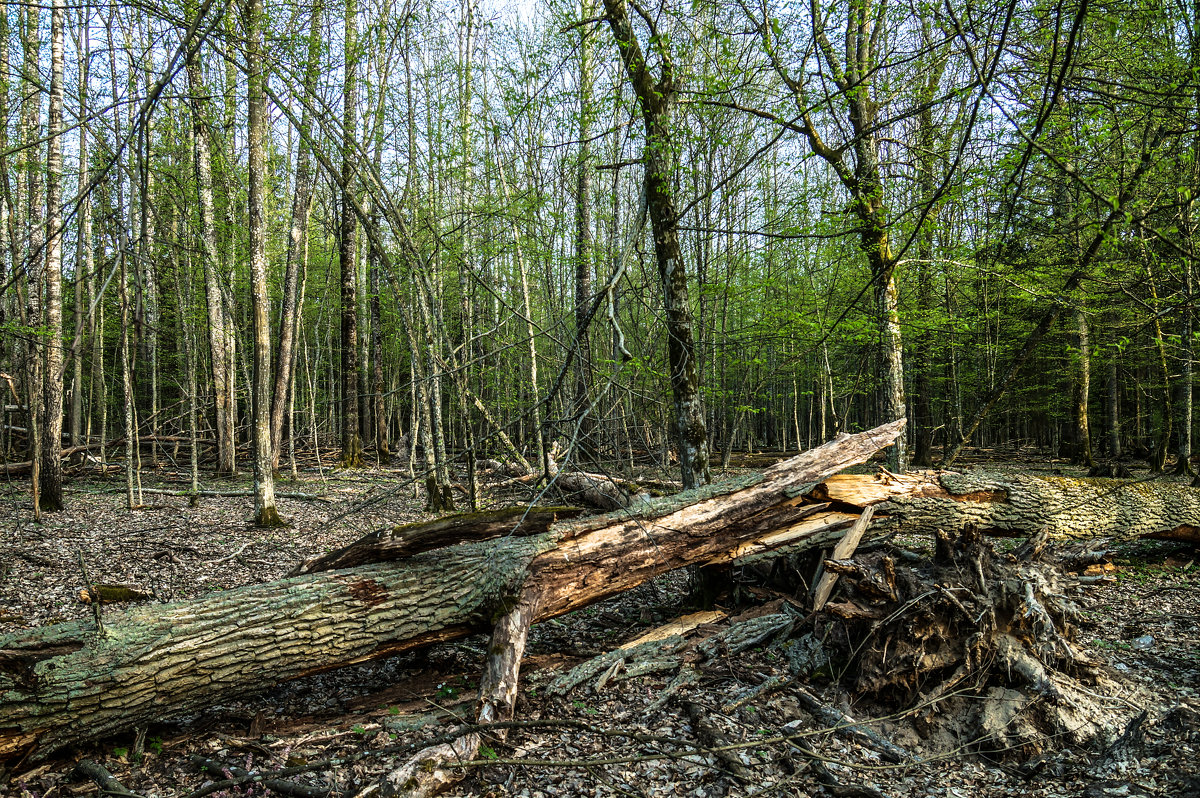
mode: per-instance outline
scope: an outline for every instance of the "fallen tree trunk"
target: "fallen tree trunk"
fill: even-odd
[[[961,530],[970,524],[988,536],[1026,536],[1044,532],[1049,539],[1061,541],[1103,537],[1117,539],[1147,537],[1200,543],[1200,490],[1180,483],[989,472],[954,473],[933,471],[903,475],[835,475],[813,490],[813,497],[831,502],[835,507],[848,505],[854,508],[876,505],[877,514],[872,535],[892,531],[919,534]]]
[[[604,510],[626,509],[650,498],[644,487],[630,481],[604,474],[576,471],[562,471],[556,461],[562,451],[556,446],[548,455],[550,484],[571,500]],[[504,474],[510,478],[506,483],[534,483],[547,476],[534,470],[523,459],[519,462],[506,463],[494,460],[480,460],[476,466],[482,470]]]
[[[106,615],[103,636],[88,622],[65,623],[0,637],[0,759],[34,753],[39,757],[59,747],[158,721],[293,678],[372,659],[485,629],[521,597],[532,622],[552,617],[629,589],[667,571],[732,555],[749,543],[769,538],[794,545],[800,535],[817,547],[839,537],[845,519],[817,520],[828,504],[807,498],[816,483],[888,446],[903,429],[903,419],[857,435],[846,435],[758,474],[645,505],[644,509],[554,523],[544,532],[462,543],[389,562],[374,562],[345,570],[323,571],[219,593],[192,601],[140,607]]]

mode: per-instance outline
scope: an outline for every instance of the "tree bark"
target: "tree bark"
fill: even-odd
[[[827,503],[802,504],[804,493],[837,471],[864,460],[897,437],[903,421],[843,437],[744,479],[661,501],[642,514],[623,513],[561,522],[532,537],[506,534],[517,525],[501,524],[492,540],[467,542],[389,562],[377,562],[346,570],[317,572],[174,604],[153,605],[110,613],[101,636],[90,622],[72,622],[0,637],[0,759],[25,755],[35,748],[39,757],[68,744],[101,737],[294,678],[461,636],[480,628],[520,597],[532,605],[532,621],[548,619],[623,591],[672,569],[740,554],[762,538],[824,546],[846,526],[841,516],[830,523],[813,523]]]
[[[577,448],[590,457],[595,451],[595,420],[590,411],[590,394],[592,379],[592,355],[588,327],[592,297],[593,248],[591,179],[594,166],[591,161],[592,93],[594,80],[589,25],[581,28],[579,48],[579,134],[580,148],[577,167],[577,187],[575,211],[575,294],[574,298],[575,344],[579,350],[576,365],[573,415],[577,418],[574,434]],[[594,14],[594,0],[581,0],[580,16],[582,20],[590,20]]]
[[[1184,304],[1181,311],[1179,339],[1180,343],[1180,375],[1178,387],[1178,395],[1175,403],[1178,414],[1178,454],[1179,458],[1176,470],[1180,473],[1194,474],[1191,465],[1192,446],[1194,350],[1192,338],[1193,330],[1193,266],[1190,260],[1184,262]]]
[[[45,430],[41,455],[39,500],[42,511],[58,511],[63,509],[62,463],[63,389],[64,366],[62,346],[62,238],[63,217],[62,206],[64,63],[64,7],[61,0],[54,0],[51,15],[51,77],[49,102],[46,195],[46,246],[44,322],[45,327],[42,395]]]
[[[704,410],[688,292],[686,265],[679,244],[678,215],[673,195],[672,181],[675,143],[670,120],[671,107],[679,88],[672,63],[664,41],[652,27],[650,40],[662,64],[662,75],[656,80],[652,75],[631,23],[627,0],[603,0],[607,19],[630,81],[641,106],[646,138],[643,152],[647,209],[652,221],[656,256],[666,312],[669,369],[674,403],[674,423],[682,480],[685,489],[711,482],[707,427]]]
[[[271,415],[272,467],[278,469],[282,440],[283,421],[293,387],[296,356],[296,340],[299,327],[299,293],[300,275],[307,265],[308,247],[307,229],[313,190],[310,135],[308,129],[310,122],[307,104],[302,112],[298,135],[293,199],[284,277],[282,304],[279,321],[279,343],[274,370],[275,380],[272,394]],[[314,6],[310,27],[309,49],[303,88],[304,96],[312,96],[316,78],[321,44],[320,29],[322,17],[320,6]],[[289,434],[294,438],[294,428]]]
[[[194,165],[198,191],[199,235],[202,250],[211,368],[216,411],[216,431],[218,443],[217,473],[228,474],[235,473],[236,423],[233,397],[235,385],[232,321],[226,293],[219,279],[221,261],[216,236],[211,157],[211,134],[208,127],[208,98],[197,51],[189,51],[187,67],[193,126]]]
[[[1075,313],[1077,329],[1078,355],[1079,359],[1075,391],[1074,413],[1075,417],[1075,434],[1077,447],[1074,458],[1075,462],[1091,467],[1095,466],[1091,440],[1089,420],[1089,408],[1091,361],[1091,351],[1087,318],[1082,308],[1077,308]]]
[[[342,165],[338,252],[341,281],[341,367],[342,403],[341,465],[345,468],[362,468],[363,452],[359,421],[358,372],[358,320],[356,250],[357,218],[354,207],[353,187],[356,180],[355,147],[357,104],[357,10],[355,0],[346,0],[344,24],[345,35],[342,133],[341,152]]]
[[[92,302],[91,290],[94,267],[92,241],[92,200],[90,194],[79,198],[77,207],[78,229],[76,242],[75,317],[74,341],[72,348],[72,384],[70,414],[71,445],[76,446],[81,444],[85,435],[83,415],[84,411],[83,340],[95,336],[96,326],[94,314],[88,310]],[[84,23],[85,11],[81,9],[78,27],[78,53],[79,73],[78,94],[81,118],[87,118],[91,55],[88,28]],[[89,185],[89,125],[84,121],[79,128],[78,170],[77,183],[81,186]],[[91,407],[89,402],[89,419]]]
[[[861,507],[877,505],[871,535],[897,531],[909,534],[933,534],[939,530],[952,531],[972,523],[983,534],[1008,537],[1033,535],[1045,531],[1049,539],[1062,541],[1103,537],[1121,539],[1143,537],[1200,542],[1200,491],[1177,483],[1003,473],[979,471],[966,474],[930,471],[897,478],[890,476],[839,475],[826,480],[812,492],[812,497],[842,506]]]
[[[271,431],[271,379],[270,300],[267,284],[266,228],[265,207],[266,193],[266,137],[267,127],[265,85],[266,77],[263,70],[265,30],[263,0],[249,0],[246,7],[247,24],[248,120],[248,222],[250,246],[251,303],[253,338],[253,367],[251,407],[252,440],[253,444],[254,522],[257,527],[276,527],[284,524],[275,505],[274,462]]]

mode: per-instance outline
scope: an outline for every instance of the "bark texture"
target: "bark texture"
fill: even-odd
[[[887,523],[909,532],[932,532],[938,529],[953,530],[974,523],[983,534],[1007,536],[1029,535],[1044,530],[1053,541],[1102,537],[1122,538],[1147,537],[1200,541],[1200,490],[1161,481],[1144,482],[1110,479],[978,472],[967,474],[944,473],[930,479],[922,495],[897,497],[877,508],[891,519]]]
[[[272,468],[278,469],[285,411],[291,398],[296,357],[295,344],[299,327],[300,276],[307,263],[308,249],[307,227],[313,191],[313,174],[311,153],[309,113],[306,106],[302,113],[296,159],[293,201],[286,259],[282,304],[279,320],[279,343],[274,371],[275,379],[272,394],[271,416]],[[304,79],[305,96],[311,96],[315,84],[321,39],[319,35],[322,15],[319,7],[314,10],[310,26],[309,57]]]
[[[358,403],[358,325],[356,251],[357,219],[354,208],[356,200],[353,196],[356,170],[354,143],[356,132],[357,96],[357,6],[355,0],[347,0],[345,8],[344,99],[342,126],[342,150],[341,195],[338,246],[340,275],[341,329],[341,395],[342,425],[340,462],[344,468],[362,468],[363,456]]]
[[[284,524],[276,508],[270,420],[271,384],[270,301],[267,284],[266,225],[265,212],[266,192],[266,97],[264,91],[263,52],[265,36],[263,0],[250,0],[247,6],[248,36],[247,58],[248,82],[248,205],[253,343],[253,365],[251,411],[255,505],[254,524],[260,527],[275,527]]]
[[[665,304],[669,367],[674,404],[674,418],[682,481],[686,489],[711,482],[707,429],[700,386],[700,379],[688,293],[686,268],[679,242],[678,215],[673,196],[672,181],[676,145],[671,130],[670,111],[679,88],[669,54],[655,29],[651,28],[651,41],[662,64],[662,74],[657,79],[652,75],[630,20],[628,4],[623,0],[604,0],[604,7],[614,39],[641,107],[646,135],[644,152],[646,200],[654,234],[656,256]]]
[[[747,544],[805,524],[824,504],[802,504],[819,481],[872,455],[902,432],[902,421],[856,435],[843,437],[739,481],[703,488],[655,503],[640,513],[624,511],[587,519],[559,522],[540,534],[462,543],[390,562],[311,574],[225,592],[188,602],[147,606],[109,614],[102,637],[87,623],[68,623],[0,637],[0,759],[24,755],[36,746],[38,754],[161,719],[297,677],[379,657],[486,628],[521,597],[533,608],[533,621],[546,619],[611,596],[668,571],[736,553]],[[827,525],[813,529],[814,546],[828,542]]]
[[[51,15],[51,77],[49,102],[46,198],[47,210],[45,284],[45,327],[42,399],[44,403],[45,434],[41,453],[39,499],[42,510],[57,511],[63,509],[62,468],[63,386],[62,315],[62,206],[64,67],[64,7],[61,0],[55,0]]]
[[[216,429],[218,444],[217,473],[234,473],[236,445],[234,438],[236,427],[234,356],[234,333],[227,290],[220,280],[221,259],[217,243],[212,169],[211,134],[208,125],[208,93],[197,51],[189,51],[187,70],[192,110],[194,162],[198,193],[199,234],[204,272],[210,355],[216,410]]]

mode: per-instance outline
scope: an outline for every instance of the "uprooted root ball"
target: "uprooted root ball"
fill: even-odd
[[[841,574],[843,599],[828,605],[818,621],[818,632],[841,657],[847,685],[859,695],[913,711],[915,729],[931,743],[957,746],[967,742],[980,752],[1032,756],[1049,746],[1087,746],[1110,739],[1125,721],[1105,700],[1114,686],[1095,660],[1073,643],[1075,607],[1056,568],[1035,561],[1041,545],[1028,545],[1013,555],[1001,555],[972,527],[955,536],[939,532],[934,560],[905,565],[892,551],[873,551],[845,561],[827,561],[827,567]]]

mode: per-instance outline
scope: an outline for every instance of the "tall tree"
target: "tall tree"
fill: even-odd
[[[616,45],[640,106],[646,139],[643,151],[646,203],[653,227],[656,257],[665,306],[669,369],[674,402],[674,430],[678,448],[682,482],[685,489],[711,482],[707,431],[688,295],[687,269],[680,247],[678,216],[673,191],[675,145],[670,114],[679,89],[667,37],[661,36],[653,19],[647,15],[642,18],[649,29],[649,42],[660,63],[661,75],[653,75],[632,25],[627,0],[604,0],[606,16]]]
[[[593,456],[596,443],[594,439],[595,422],[590,409],[590,391],[592,376],[592,352],[587,328],[592,300],[593,240],[592,225],[592,174],[594,167],[591,154],[594,70],[591,40],[593,29],[587,22],[595,16],[595,0],[580,0],[580,20],[586,23],[580,26],[578,104],[579,151],[576,169],[575,234],[575,280],[574,303],[575,337],[578,350],[574,396],[580,449]]]
[[[254,524],[260,527],[274,527],[283,525],[275,503],[272,445],[270,424],[271,380],[270,303],[267,282],[267,273],[265,200],[268,192],[266,184],[266,135],[267,129],[265,77],[263,68],[264,28],[263,0],[248,0],[246,7],[247,47],[246,51],[248,118],[248,215],[253,341],[253,360],[251,410],[255,509]]]
[[[318,3],[312,10],[301,96],[305,99],[298,128],[293,198],[287,247],[281,311],[279,317],[279,343],[275,365],[275,380],[272,394],[271,421],[272,467],[277,470],[281,450],[284,415],[293,391],[296,356],[296,344],[300,319],[300,278],[306,269],[308,254],[308,221],[312,203],[313,185],[311,123],[308,98],[314,95],[321,51],[321,7]]]
[[[906,416],[902,340],[895,273],[898,259],[892,243],[892,222],[887,204],[884,175],[880,157],[881,121],[877,84],[887,30],[889,4],[884,0],[851,0],[827,9],[815,0],[810,0],[807,20],[812,30],[812,47],[817,68],[811,71],[803,61],[796,74],[785,62],[779,46],[779,24],[765,15],[755,20],[767,54],[775,70],[792,95],[798,120],[785,123],[806,137],[810,151],[827,163],[850,196],[850,208],[858,220],[859,244],[870,268],[879,336],[879,358],[882,372],[881,411],[887,421]],[[828,141],[814,120],[814,109],[826,107],[845,117],[835,122],[836,128],[847,128],[843,141]],[[886,454],[889,468],[901,472],[907,464],[906,444],[902,435]],[[841,19],[844,46],[839,52],[830,37],[830,22]],[[744,4],[748,16],[754,17]]]
[[[338,251],[341,280],[341,404],[342,416],[341,439],[341,465],[345,468],[360,468],[363,464],[363,451],[359,419],[358,364],[358,320],[356,242],[357,222],[354,193],[358,167],[356,135],[358,106],[357,0],[346,0],[344,11],[344,69],[341,156],[341,196],[338,235]]]
[[[212,165],[212,138],[209,126],[209,101],[198,50],[194,48],[188,50],[187,70],[191,108],[194,168],[199,202],[197,207],[207,309],[210,361],[216,412],[217,473],[233,474],[236,470],[235,339],[230,297],[221,277],[221,258],[217,240]],[[191,6],[188,13],[195,14],[195,8]]]
[[[46,194],[46,263],[44,272],[45,294],[45,326],[43,341],[44,356],[42,398],[44,402],[45,436],[40,473],[39,501],[43,510],[58,511],[63,509],[62,461],[63,389],[64,364],[62,342],[62,281],[63,223],[62,200],[64,72],[64,0],[53,0],[51,14],[51,76],[49,101]]]

